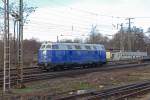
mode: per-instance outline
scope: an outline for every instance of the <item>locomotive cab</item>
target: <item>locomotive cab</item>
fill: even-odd
[[[49,51],[50,51],[52,46],[50,45],[52,44],[43,43],[45,44],[42,44],[39,50],[38,57],[38,64],[40,67],[40,68],[44,67],[44,69],[52,63],[50,63],[51,61],[51,55]]]

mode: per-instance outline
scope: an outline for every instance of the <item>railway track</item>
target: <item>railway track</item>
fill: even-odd
[[[38,66],[33,66],[35,67],[25,67],[23,68],[24,72],[31,71],[38,70]],[[9,70],[11,71],[11,73],[17,72],[16,71],[16,69],[14,68]],[[3,70],[1,68],[0,71],[0,75],[3,74]]]
[[[146,82],[141,82],[127,85],[123,86],[116,87],[108,89],[107,89],[100,91],[96,91],[88,92],[80,94],[73,94],[68,96],[60,97],[62,96],[52,97],[52,100],[128,100],[130,98],[136,97],[138,95],[144,94],[148,92],[150,92],[150,81],[144,81]]]
[[[93,72],[104,71],[120,69],[127,68],[139,67],[149,65],[150,63],[144,63],[140,64],[123,64],[115,65],[117,64],[108,65],[101,67],[95,68],[81,69],[71,70],[67,70],[55,72],[47,72],[41,73],[43,72],[36,72],[35,70],[35,73],[31,71],[31,72],[24,73],[24,83],[33,81],[42,80],[50,79],[54,78],[63,77],[71,77],[76,75],[85,74]],[[18,78],[16,78],[16,74],[15,73],[11,75],[11,80],[14,80],[10,82],[12,83],[10,84],[14,85],[15,84],[15,80]],[[3,79],[1,75],[0,78],[1,76],[0,81],[0,86],[2,86]]]
[[[27,67],[23,68],[23,74],[25,75],[28,74],[26,75],[34,74],[38,74],[42,73],[42,70],[37,67],[39,66],[34,66],[36,67]],[[107,65],[100,66],[102,67],[100,68],[112,66],[124,65],[138,63],[136,62],[127,62],[117,61],[111,62],[113,61],[109,62],[108,61]],[[14,69],[11,69],[11,76],[15,76],[17,72],[16,69],[12,68]],[[0,69],[0,77],[3,77],[3,71],[4,70]],[[78,69],[77,67],[76,69]],[[50,70],[49,72],[51,72]],[[68,69],[67,68],[67,70],[68,70]],[[75,70],[75,69],[74,68],[74,70]],[[53,70],[53,72],[54,72],[54,71]],[[44,73],[44,72],[43,71],[43,73]]]
[[[108,61],[107,65],[116,65],[129,64],[136,63],[140,61]],[[23,70],[28,71],[26,70],[31,70],[38,69],[38,66],[33,66],[35,67],[24,67]],[[9,70],[14,71],[16,70],[16,68],[12,68]],[[0,69],[0,74],[3,73],[3,69]],[[1,65],[0,68],[3,68]],[[37,64],[36,63],[36,65],[37,65]]]
[[[44,99],[45,100],[49,100],[50,97],[50,100],[107,100],[105,99],[112,100],[122,100],[125,98],[129,98],[140,94],[143,93],[149,92],[150,88],[150,81],[146,81],[148,82],[141,82],[128,85],[124,86],[121,86],[113,88],[107,89],[100,91],[89,91],[85,93],[79,94],[73,93],[72,95],[64,96],[60,95],[56,96],[44,94],[34,95],[33,93],[33,96],[31,95],[29,95],[29,99],[30,97],[36,97],[44,98]],[[128,63],[124,64],[120,64],[118,65],[114,64],[105,66],[98,68],[93,68],[85,69],[67,70],[59,72],[51,72],[31,74],[25,74],[24,77],[24,83],[34,81],[49,79],[61,77],[70,77],[81,74],[84,74],[92,72],[104,71],[115,70],[127,68],[142,67],[149,65],[150,65],[150,63],[135,64],[133,63],[127,64]],[[16,80],[16,77],[12,75],[11,80]],[[2,78],[0,78],[0,86],[2,86]],[[13,82],[10,84],[14,85],[15,83],[14,81],[10,81]],[[23,96],[24,98],[28,97],[28,95],[27,96]],[[43,99],[39,99],[39,100],[43,100]],[[23,97],[21,96],[20,96],[21,98]],[[49,99],[46,99],[47,98]]]
[[[27,67],[23,68],[23,74],[25,75],[38,74],[42,73],[42,70],[37,67],[39,66],[34,66],[36,67]],[[107,65],[109,66],[120,65],[125,64],[129,64],[129,62],[121,63],[122,62],[118,62],[112,63],[112,62]],[[16,76],[16,75],[17,72],[15,68],[11,69],[10,68],[11,74],[11,76]],[[0,69],[0,78],[3,77],[3,71],[4,70]],[[131,63],[131,62],[130,61],[130,63]],[[44,72],[43,71],[43,73],[44,73]]]
[[[75,92],[72,94],[64,96],[65,95],[60,94],[53,96],[55,95],[43,94],[44,93],[36,94],[31,94],[15,96],[8,96],[6,95],[7,100],[23,100],[21,99],[26,100],[32,100],[30,99],[35,100],[130,100],[131,98],[135,98],[140,95],[143,95],[149,92],[150,92],[150,80],[148,81],[147,81],[135,83],[130,84],[122,86],[115,87],[106,89],[99,91],[91,91],[89,90],[86,92],[78,94],[79,93]],[[3,100],[5,100],[4,98]]]
[[[69,70],[58,72],[52,72],[48,73],[50,72],[38,74],[26,75],[24,77],[24,82],[27,82],[35,80],[39,80],[50,79],[60,77],[71,77],[77,75],[85,74],[93,72],[104,71],[112,70],[117,69],[129,68],[138,67],[149,65],[150,63],[145,63],[141,64],[128,64],[124,65],[110,66],[98,68],[93,68],[83,69]]]

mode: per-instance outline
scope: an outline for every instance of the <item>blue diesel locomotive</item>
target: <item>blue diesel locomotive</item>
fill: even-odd
[[[81,67],[79,66],[86,67],[88,65],[93,65],[102,64],[106,63],[106,52],[104,46],[99,44],[89,44],[71,43],[58,43],[46,42],[42,44],[39,50],[38,57],[38,64],[42,70],[43,69],[48,70],[53,69],[57,69],[61,68],[63,69],[65,67],[72,68],[76,66]]]

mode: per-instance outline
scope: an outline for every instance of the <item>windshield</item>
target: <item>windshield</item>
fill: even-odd
[[[45,47],[45,45],[42,45],[40,49],[44,49]]]

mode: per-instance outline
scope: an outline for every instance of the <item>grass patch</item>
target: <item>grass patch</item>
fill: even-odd
[[[12,93],[19,94],[30,93],[43,91],[48,88],[41,88],[39,89],[31,87],[27,87],[23,89],[15,89],[11,90],[14,92]]]
[[[63,92],[73,90],[80,90],[93,89],[97,89],[98,86],[90,84],[91,83],[85,82],[68,82],[68,84],[58,84],[60,85],[56,84],[58,85],[53,87],[45,86],[45,87],[42,85],[43,86],[39,85],[41,86],[36,85],[32,85],[34,86],[27,87],[23,89],[13,89],[13,93],[20,94],[26,93],[30,93],[43,91],[47,92],[45,91],[51,91],[49,90],[57,92]]]
[[[30,87],[27,87],[23,89],[13,89],[13,92],[18,94],[25,93],[29,93],[34,91],[36,90]]]
[[[72,86],[73,89],[78,90],[83,90],[90,89],[97,88],[97,86],[90,84],[86,82],[79,82],[75,84]]]

